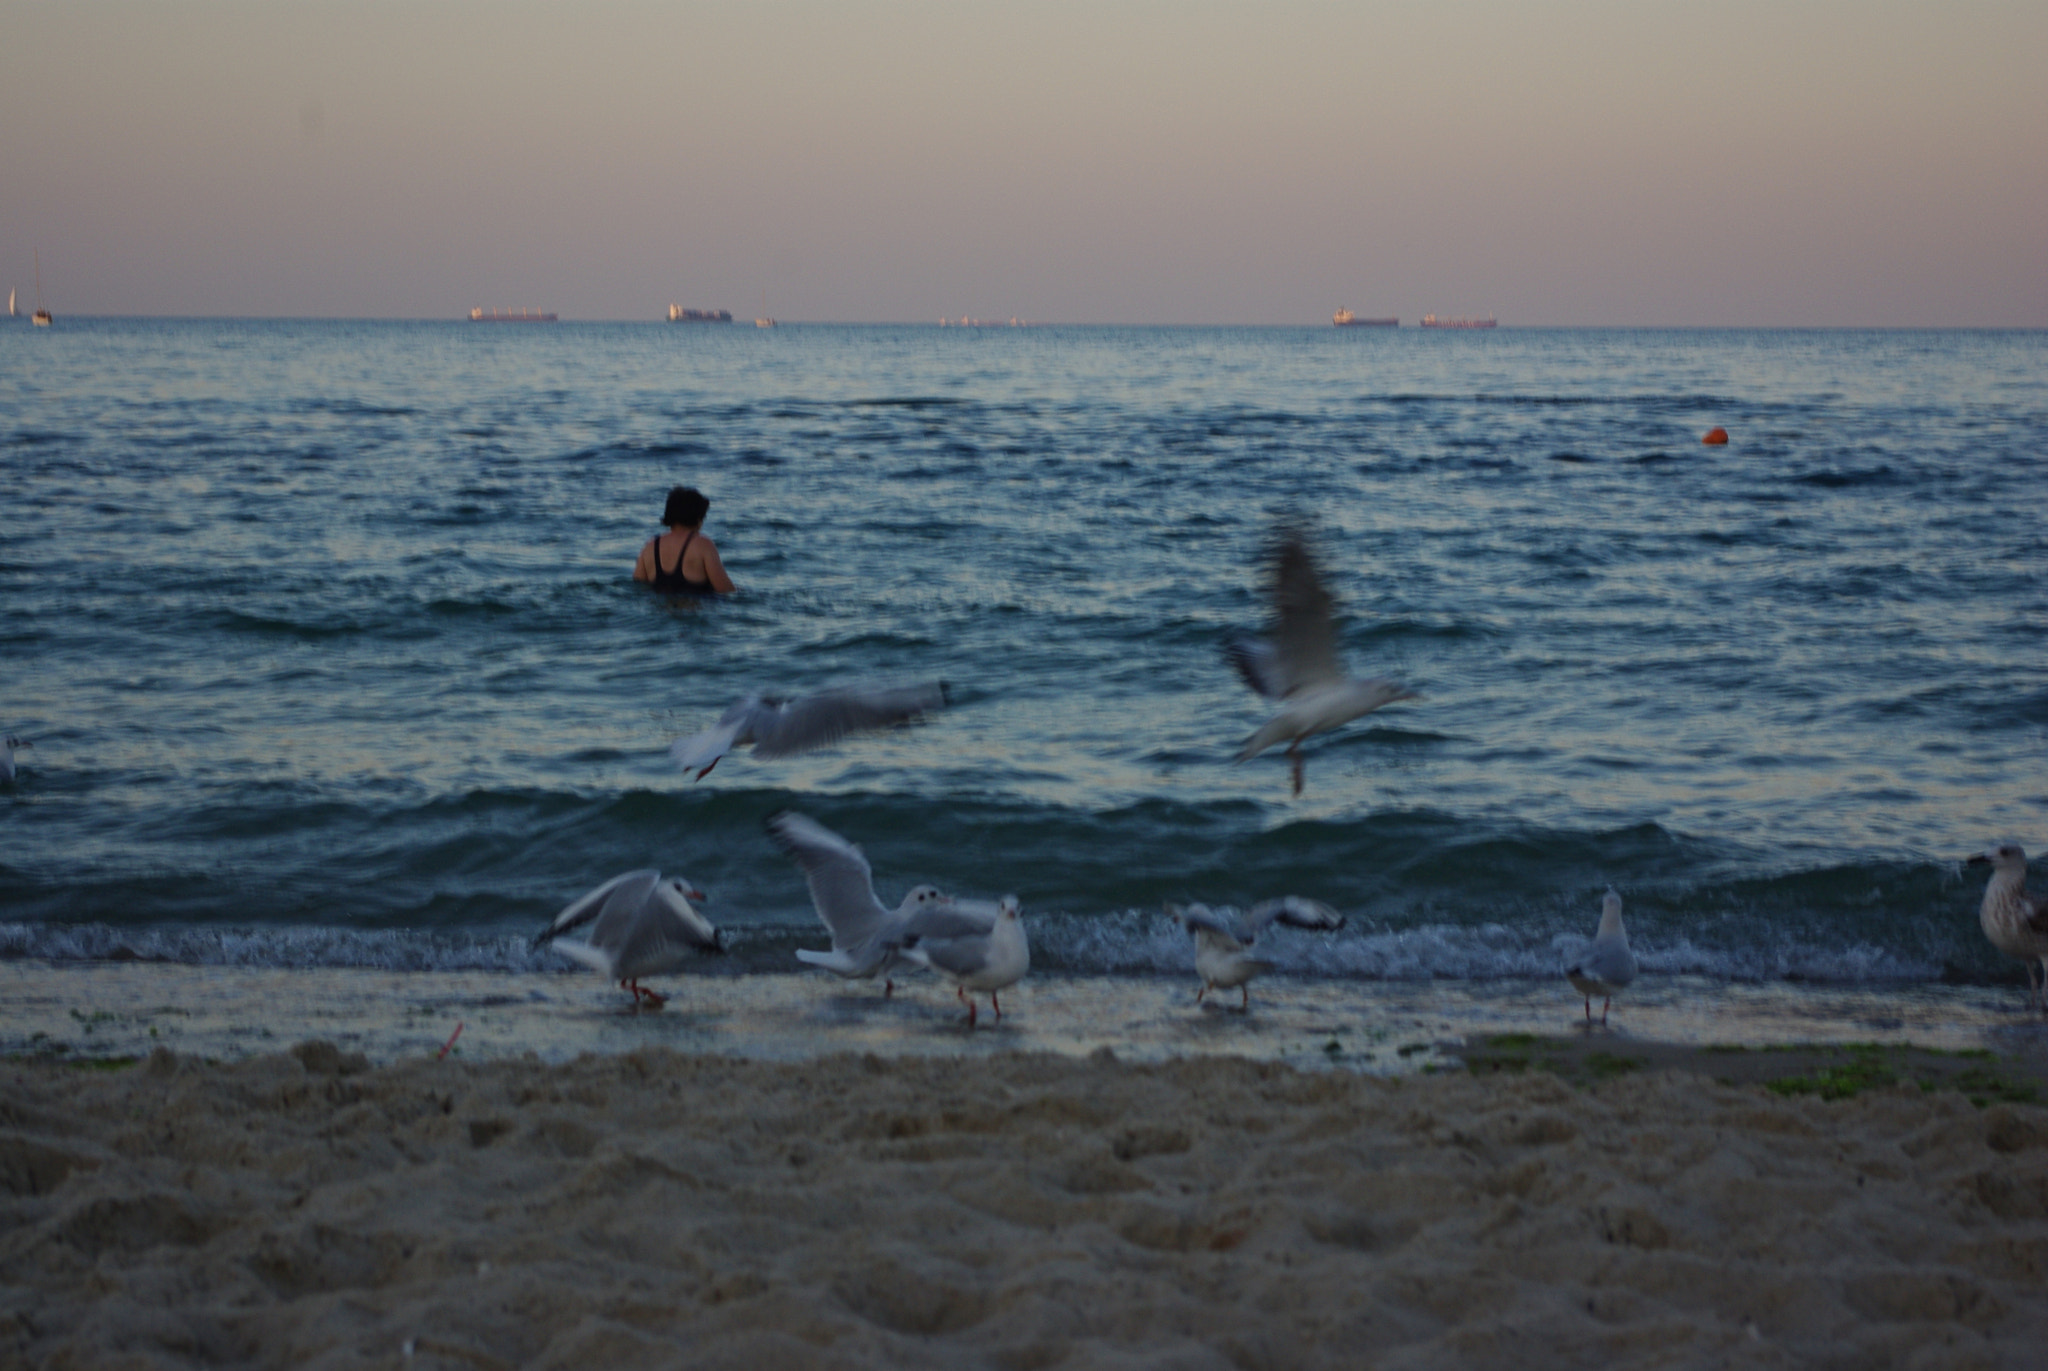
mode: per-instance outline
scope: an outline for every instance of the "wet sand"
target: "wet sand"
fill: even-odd
[[[1019,988],[999,1029],[966,1034],[949,1000],[925,984],[896,1001],[803,976],[689,980],[661,1014],[624,1015],[588,978],[384,978],[381,973],[222,972],[170,967],[9,967],[0,976],[0,1278],[0,1366],[717,1367],[2036,1366],[2048,1331],[2048,1110],[2010,1100],[2047,1097],[2036,1024],[1962,1027],[1996,992],[1801,1002],[1838,1036],[1725,1047],[1645,1034],[1661,990],[1636,999],[1631,1032],[1584,1033],[1529,987],[1546,1032],[1516,1031],[1512,995],[1451,987],[1272,986],[1247,1015],[1194,1008],[1184,984],[1046,979]],[[254,1050],[291,1021],[360,1029],[364,1046]],[[1956,1034],[1948,1050],[1868,1044],[1871,1023],[1900,1035]],[[1677,986],[1663,1010],[1670,1025],[1698,1019],[1702,990]],[[1078,1027],[1122,1007],[1096,1035],[1148,1025],[1126,1052]],[[136,1063],[115,1061],[153,1028],[158,1046]],[[546,1060],[534,1043],[564,1036],[575,1053]],[[800,1023],[754,1039],[777,1014]]]

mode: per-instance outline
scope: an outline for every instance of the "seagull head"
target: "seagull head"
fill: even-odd
[[[2024,874],[2027,862],[2024,851],[2017,842],[2006,841],[1990,847],[1968,859],[1968,865],[1989,865],[1999,872],[2017,871]]]
[[[1013,920],[1021,918],[1021,901],[1015,894],[1002,896],[998,903],[998,919]]]
[[[708,897],[704,891],[686,878],[676,877],[665,882],[688,902],[694,904],[708,904]]]

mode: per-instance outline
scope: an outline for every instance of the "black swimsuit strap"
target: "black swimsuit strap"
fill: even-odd
[[[654,541],[654,559],[657,572],[671,576],[681,576],[683,559],[691,542],[697,534],[695,530],[687,533],[679,551],[673,569],[663,572],[659,560],[659,535]]]

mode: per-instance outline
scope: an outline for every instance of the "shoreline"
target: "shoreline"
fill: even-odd
[[[914,977],[885,999],[880,985],[803,972],[664,978],[665,1009],[645,1012],[596,977],[581,974],[240,968],[140,962],[52,963],[0,960],[0,1057],[138,1059],[161,1047],[205,1059],[234,1061],[317,1038],[380,1066],[448,1051],[466,1061],[529,1057],[547,1062],[655,1048],[767,1061],[800,1061],[843,1052],[980,1058],[1024,1051],[1083,1057],[1106,1048],[1123,1061],[1155,1062],[1223,1056],[1390,1076],[1463,1066],[1464,1055],[1504,1036],[1580,1041],[1589,1050],[1777,1048],[1864,1043],[1950,1053],[1984,1051],[2025,1063],[2029,1075],[2048,1073],[2048,1024],[2002,986],[1754,984],[1681,977],[1647,977],[1615,1002],[1606,1027],[1585,1025],[1581,1000],[1562,980],[1477,982],[1309,980],[1274,974],[1255,980],[1248,1013],[1230,995],[1196,1005],[1193,976],[1035,975],[1004,993],[1005,1016],[968,1032],[960,1006],[936,979]]]

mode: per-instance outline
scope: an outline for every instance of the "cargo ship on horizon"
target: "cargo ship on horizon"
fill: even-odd
[[[1339,308],[1332,317],[1333,325],[1339,327],[1382,327],[1393,328],[1398,327],[1398,317],[1358,318],[1347,308]]]
[[[1420,326],[1426,328],[1467,329],[1491,329],[1497,327],[1497,319],[1493,317],[1483,318],[1440,319],[1433,314],[1426,314],[1420,322]]]
[[[731,324],[734,318],[728,309],[699,309],[683,307],[671,302],[668,308],[668,321],[672,323],[718,323]]]
[[[509,310],[473,308],[469,313],[470,322],[557,322],[556,313],[529,309]]]

